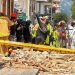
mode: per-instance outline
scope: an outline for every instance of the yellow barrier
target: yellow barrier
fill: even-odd
[[[51,51],[59,53],[68,54],[75,54],[75,50],[68,49],[64,48],[59,48],[53,47],[42,45],[38,45],[26,43],[15,42],[9,41],[0,40],[0,44],[5,45],[12,46],[19,47],[32,48],[36,50],[47,51],[51,52]]]

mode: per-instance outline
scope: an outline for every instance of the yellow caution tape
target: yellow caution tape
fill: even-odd
[[[65,54],[75,54],[75,50],[63,48],[59,48],[47,46],[43,45],[39,45],[27,43],[23,43],[19,42],[8,41],[0,40],[0,44],[3,45],[7,45],[11,46],[20,47],[32,48],[36,50],[47,51],[51,52],[55,52]]]

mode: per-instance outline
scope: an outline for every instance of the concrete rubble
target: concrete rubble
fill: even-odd
[[[18,50],[14,50],[14,51],[11,55],[10,57],[5,57],[1,56],[3,57],[0,56],[0,64],[1,62],[5,63],[1,65],[3,65],[3,68],[7,68],[7,69],[11,68],[18,69],[23,69],[24,70],[29,69],[33,70],[35,69],[38,71],[33,75],[75,75],[75,55],[73,54],[56,54],[50,53],[46,51],[40,52],[41,51],[36,51],[32,49],[16,49]],[[1,74],[1,70],[0,72]],[[17,75],[16,73],[15,75]]]

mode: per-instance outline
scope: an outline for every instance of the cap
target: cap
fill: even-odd
[[[17,14],[16,13],[12,13],[11,16],[12,17],[17,18]]]

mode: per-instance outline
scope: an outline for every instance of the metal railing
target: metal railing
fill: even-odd
[[[63,48],[50,47],[50,46],[43,45],[39,45],[27,43],[23,43],[10,41],[0,40],[0,45],[4,45],[17,47],[21,47],[33,49],[42,51],[55,52],[63,54],[75,54],[75,50]]]

